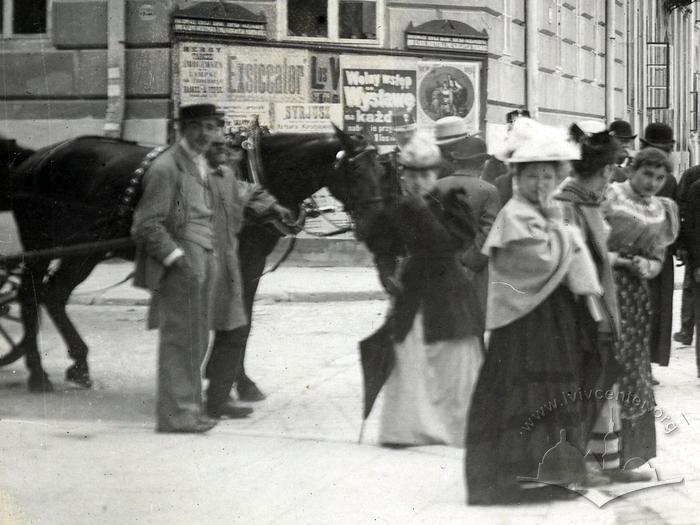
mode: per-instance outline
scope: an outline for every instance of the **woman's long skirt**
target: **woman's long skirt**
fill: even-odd
[[[622,467],[630,460],[640,458],[642,463],[656,456],[656,444],[655,421],[653,415],[655,404],[651,375],[650,333],[651,303],[647,284],[627,269],[615,269],[614,274],[620,310],[621,328],[621,337],[615,348],[616,358],[622,367],[618,380],[620,395],[622,422],[622,442],[621,461]]]
[[[510,324],[492,332],[486,359],[477,384],[468,418],[468,429],[466,445],[466,477],[469,504],[493,504],[506,499],[519,489],[518,477],[538,477],[539,465],[546,453],[561,441],[567,457],[559,465],[547,465],[548,473],[563,479],[579,474],[583,467],[584,424],[580,397],[581,377],[581,358],[580,329],[575,298],[564,286],[560,286],[533,311]],[[554,454],[548,458],[558,461],[562,457]]]
[[[465,417],[483,359],[483,347],[479,337],[471,337],[425,344],[423,332],[423,318],[419,310],[414,320],[411,330],[403,341],[395,345],[395,365],[383,389],[384,402],[380,423],[379,443],[383,444],[412,446],[442,444],[458,447],[463,446],[465,434]]]

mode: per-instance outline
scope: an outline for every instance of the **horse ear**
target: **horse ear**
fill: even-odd
[[[349,135],[339,128],[333,123],[332,123],[336,136],[340,142],[343,149],[347,151],[352,151],[354,148],[354,144],[351,137]]]

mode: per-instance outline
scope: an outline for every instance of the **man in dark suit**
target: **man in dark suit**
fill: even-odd
[[[208,346],[210,301],[209,294],[214,268],[214,203],[219,200],[218,187],[211,184],[204,154],[223,125],[223,115],[211,104],[181,106],[179,122],[182,138],[153,161],[143,180],[143,194],[135,210],[131,233],[137,246],[135,285],[147,287],[152,293],[149,327],[160,329],[158,367],[157,404],[157,432],[205,432],[216,425],[216,421],[207,417],[202,410],[201,366]]]
[[[687,191],[685,216],[681,231],[683,245],[687,252],[686,272],[689,276],[693,298],[694,318],[696,334],[700,334],[700,293],[700,178],[690,185]],[[698,377],[700,377],[700,337],[696,337],[696,362]]]
[[[692,210],[689,203],[690,189],[694,183],[700,179],[700,165],[696,165],[684,171],[679,181],[677,189],[677,196],[681,225],[681,232],[677,246],[677,257],[685,263],[686,269],[683,284],[681,311],[681,323],[680,330],[672,335],[674,340],[684,345],[691,345],[695,329],[695,322],[692,272],[688,263],[688,245],[691,239],[689,230],[692,226],[691,215]]]
[[[501,204],[498,191],[494,185],[480,179],[484,163],[488,157],[486,144],[481,138],[469,136],[461,139],[450,146],[449,155],[449,160],[453,168],[451,174],[438,180],[437,187],[444,192],[459,188],[464,190],[475,224],[478,228],[472,245],[462,255],[462,262],[469,274],[474,285],[480,305],[482,318],[485,322],[486,303],[488,284],[488,258],[481,253],[481,249],[490,231],[496,216],[500,210]]]
[[[238,180],[232,169],[226,165],[229,156],[223,134],[215,137],[206,156],[210,170],[212,184],[221,198],[214,203],[214,235],[217,262],[212,295],[211,327],[215,332],[214,341],[206,369],[206,377],[210,380],[207,392],[207,414],[212,417],[238,418],[247,416],[253,409],[235,405],[229,394],[234,382],[241,380],[244,354],[245,340],[241,341],[241,334],[249,330],[250,316],[244,293],[245,289],[239,259],[239,245],[238,238],[244,222],[244,217],[260,224],[278,220],[289,226],[293,221],[292,213],[281,205],[259,185]],[[247,398],[238,395],[245,400],[259,400]]]

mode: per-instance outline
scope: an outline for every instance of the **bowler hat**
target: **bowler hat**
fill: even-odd
[[[407,112],[396,112],[392,114],[392,125],[395,132],[403,132],[415,130],[417,128],[414,117],[411,113]]]
[[[531,118],[529,110],[525,109],[516,109],[506,114],[506,124],[512,124],[517,118],[522,117]]]
[[[666,124],[660,123],[651,123],[645,128],[643,137],[640,137],[640,141],[646,146],[654,147],[668,152],[672,150],[675,142],[673,138],[673,131],[671,127]]]
[[[609,129],[610,134],[621,140],[632,140],[638,136],[632,133],[631,125],[627,122],[622,120],[616,120],[610,124]]]
[[[217,119],[221,125],[224,121],[224,113],[218,110],[214,104],[203,103],[205,104],[197,104],[181,106],[179,112],[179,121],[185,121],[198,120],[212,118]]]
[[[487,153],[487,146],[484,140],[480,138],[472,136],[468,136],[454,143],[451,147],[450,156],[455,160],[465,162],[463,161],[478,162],[485,162],[489,156]]]
[[[435,143],[438,145],[444,145],[453,143],[469,135],[469,133],[466,121],[462,118],[455,116],[447,116],[438,120],[435,125]]]

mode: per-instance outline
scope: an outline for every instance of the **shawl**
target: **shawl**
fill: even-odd
[[[611,228],[608,244],[608,250],[629,257],[637,255],[660,261],[664,261],[666,248],[676,240],[679,229],[678,205],[670,198],[657,196],[643,197],[634,192],[629,181],[621,183],[614,183],[609,186],[602,208],[603,213]]]
[[[601,210],[601,198],[589,191],[573,178],[569,178],[560,187],[554,198],[561,203],[565,222],[569,222],[578,226],[581,230],[584,236],[586,244],[594,260],[603,291],[601,308],[604,314],[604,319],[600,326],[600,331],[612,333],[616,338],[620,331],[619,313],[616,290],[607,245],[611,227],[606,223]]]
[[[565,280],[573,255],[571,242],[562,225],[556,221],[547,218],[536,208],[515,191],[513,196],[501,210],[481,251],[489,257],[489,281],[486,328],[491,330],[507,325],[528,314],[540,304]]]

